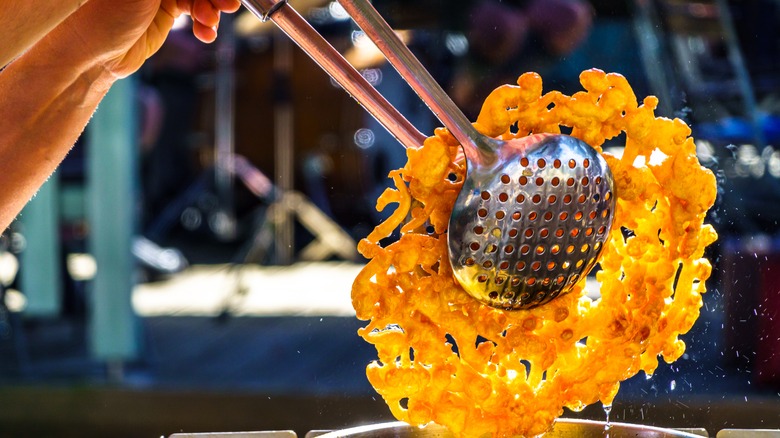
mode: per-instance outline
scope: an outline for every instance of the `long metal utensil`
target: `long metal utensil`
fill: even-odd
[[[587,144],[571,136],[542,134],[507,140],[496,139],[480,134],[368,1],[364,0],[339,0],[343,7],[445,126],[460,142],[467,160],[468,170],[461,192],[454,206],[448,230],[449,259],[455,277],[469,294],[486,304],[507,309],[528,309],[544,303],[568,291],[592,269],[598,259],[611,228],[614,211],[613,181],[611,172],[600,154]],[[366,81],[351,74],[355,70],[334,49],[323,47],[314,30],[284,2],[268,0],[242,0],[258,17],[271,19],[294,40],[406,146],[420,139],[413,134],[402,139],[401,134],[409,133],[397,119],[397,112],[377,105],[387,101],[350,81]]]
[[[589,272],[597,262],[611,228],[614,211],[613,177],[605,161],[597,151],[578,139],[563,135],[536,135],[507,140],[495,139],[479,133],[429,73],[367,0],[339,0],[342,6],[440,120],[461,143],[467,160],[468,170],[461,192],[454,206],[448,229],[449,256],[454,275],[468,293],[487,304],[508,309],[527,309],[544,303],[569,290]]]

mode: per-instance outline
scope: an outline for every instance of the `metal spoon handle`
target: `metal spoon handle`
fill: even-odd
[[[374,43],[399,73],[451,133],[456,137],[463,147],[467,156],[474,155],[481,150],[493,154],[492,148],[480,141],[482,137],[448,95],[402,41],[368,0],[337,0],[357,24]]]
[[[286,0],[241,0],[242,4],[257,17],[263,21],[270,19],[289,37],[355,99],[405,147],[419,147],[427,137],[421,133],[394,107],[337,51],[293,8],[287,4]]]

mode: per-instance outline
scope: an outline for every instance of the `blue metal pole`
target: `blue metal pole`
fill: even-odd
[[[35,317],[51,317],[59,314],[62,301],[62,292],[61,249],[59,231],[59,210],[58,206],[59,192],[59,182],[57,172],[42,187],[36,195],[25,207],[18,219],[21,232],[25,239],[26,245],[20,256],[20,271],[19,276],[20,288],[28,299],[23,315]]]
[[[96,276],[89,286],[89,345],[93,357],[113,365],[136,358],[139,352],[138,320],[132,306],[132,295],[135,264],[131,251],[133,237],[137,224],[138,128],[135,97],[136,81],[133,77],[116,82],[100,105],[88,127],[88,179],[87,212],[90,230],[89,248],[96,260],[97,270]]]

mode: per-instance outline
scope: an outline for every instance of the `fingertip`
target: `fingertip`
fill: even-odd
[[[211,43],[215,41],[217,37],[217,32],[216,27],[211,27],[197,21],[193,21],[193,35],[201,41],[205,43]]]

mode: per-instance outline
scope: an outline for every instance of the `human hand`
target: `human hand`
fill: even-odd
[[[90,0],[68,19],[63,24],[78,42],[84,58],[100,63],[108,71],[119,78],[128,76],[134,72],[153,54],[161,47],[172,27],[175,19],[184,14],[190,14],[193,20],[193,34],[203,42],[212,42],[216,37],[216,29],[219,23],[220,12],[235,12],[240,6],[239,0]]]

